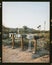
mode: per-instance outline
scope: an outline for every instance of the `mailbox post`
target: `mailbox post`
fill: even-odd
[[[14,34],[12,34],[12,48],[14,48]]]
[[[31,34],[31,32],[28,37],[29,40],[28,51],[31,51],[31,40],[33,37]]]
[[[31,40],[29,40],[29,44],[28,51],[31,51]]]
[[[34,48],[33,53],[36,53],[37,49],[37,40],[34,39]]]
[[[23,36],[21,36],[21,50],[25,49],[24,48],[23,40]]]
[[[34,48],[33,53],[36,53],[37,49],[37,39],[39,39],[39,37],[38,36],[34,36]]]

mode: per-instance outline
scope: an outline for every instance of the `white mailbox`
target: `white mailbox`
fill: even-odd
[[[16,38],[20,38],[21,36],[21,34],[16,34]]]
[[[33,35],[32,34],[28,34],[27,37],[27,39],[31,40],[32,38],[33,40]]]

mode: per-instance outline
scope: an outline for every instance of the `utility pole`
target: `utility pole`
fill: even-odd
[[[18,35],[19,33],[19,27],[18,29]]]
[[[46,20],[44,23],[44,34],[45,36],[45,31],[46,27],[45,29],[46,24]]]
[[[44,23],[44,30],[45,32],[46,21]]]

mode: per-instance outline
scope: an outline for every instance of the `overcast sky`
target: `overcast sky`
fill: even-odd
[[[41,25],[41,29],[44,30],[44,22],[46,21],[45,27],[46,25],[45,29],[48,30],[49,30],[50,24],[50,2],[2,2],[2,24],[7,27],[8,27],[12,28],[10,27],[15,28],[17,27],[20,28],[25,25],[26,26],[32,28],[37,29],[37,26],[40,25]]]

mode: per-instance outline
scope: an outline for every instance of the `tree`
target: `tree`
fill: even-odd
[[[25,33],[29,32],[27,31],[28,27],[27,26],[23,26],[23,29]]]

